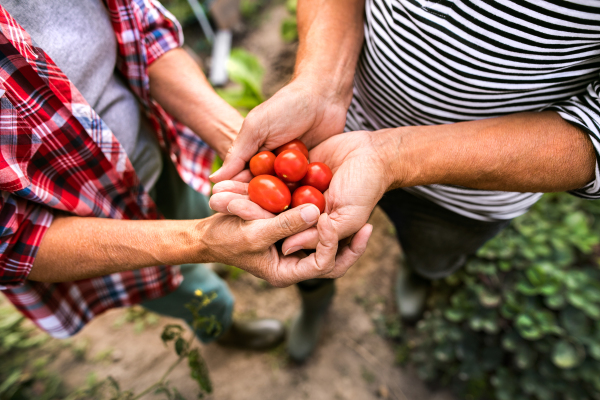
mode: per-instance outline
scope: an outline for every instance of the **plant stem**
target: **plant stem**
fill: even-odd
[[[170,366],[160,379],[159,381],[153,384],[144,390],[139,394],[130,400],[136,400],[141,398],[148,393],[153,389],[160,385],[165,381],[168,376],[174,369],[183,359],[187,357],[187,353],[180,355],[178,359]],[[193,339],[193,334],[192,337],[188,342],[188,349]]]

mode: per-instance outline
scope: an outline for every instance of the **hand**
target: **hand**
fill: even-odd
[[[326,202],[326,211],[329,215],[340,240],[349,237],[363,228],[374,208],[389,186],[392,176],[382,154],[383,148],[387,144],[384,139],[386,134],[366,132],[353,132],[337,135],[325,141],[310,152],[311,161],[320,161],[330,166],[334,175],[329,188],[324,194]],[[213,194],[210,200],[210,206],[215,211],[235,214],[246,220],[265,218],[274,218],[272,214],[250,201],[247,195],[247,184],[239,182],[225,181],[214,185]],[[283,244],[282,250],[284,254],[290,254],[301,249],[313,249],[318,246],[319,236],[317,228],[310,228],[302,232],[288,237]]]
[[[344,128],[349,100],[344,95],[344,101],[334,93],[330,93],[322,88],[316,88],[304,79],[296,79],[276,93],[273,97],[257,107],[249,113],[243,124],[239,134],[234,141],[225,158],[222,168],[210,176],[213,183],[233,178],[243,170],[246,164],[257,152],[265,150],[272,150],[294,139],[299,138],[306,144],[309,149],[315,146],[332,135],[342,132]]]
[[[219,214],[202,221],[207,221],[202,239],[204,246],[207,250],[209,259],[239,267],[277,287],[284,287],[305,280],[315,278],[337,278],[343,276],[349,267],[353,265],[364,252],[373,227],[368,224],[357,233],[351,243],[338,250],[338,236],[327,213],[320,215],[317,207],[313,205],[304,205],[270,218],[251,221],[246,221],[234,215],[238,213],[243,215],[243,204],[249,200],[238,199],[229,203],[230,215]],[[276,249],[275,242],[313,226],[318,223],[316,230],[319,243],[314,254],[307,256],[301,252],[286,257]],[[234,183],[241,185],[248,185],[238,182]],[[211,207],[215,206],[211,199]]]

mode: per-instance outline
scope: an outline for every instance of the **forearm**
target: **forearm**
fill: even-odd
[[[224,156],[241,127],[243,119],[239,113],[216,94],[199,67],[189,55],[182,49],[174,49],[165,54],[149,66],[150,90],[151,95],[162,107],[179,121],[190,128],[222,157]]]
[[[201,239],[207,220],[193,220],[175,221],[169,220],[147,221],[136,221],[78,217],[74,216],[56,217],[43,238],[29,277],[30,280],[48,282],[63,282],[107,275],[112,273],[138,269],[151,266],[200,262],[206,252]]]
[[[299,78],[309,80],[319,89],[326,88],[330,95],[342,99],[348,106],[352,96],[353,79],[357,61],[362,47],[364,36],[363,19],[365,0],[299,0],[297,9],[299,44],[296,61],[294,80]]]
[[[556,192],[576,189],[584,186],[594,179],[596,158],[594,149],[588,136],[579,129],[564,120],[556,112],[522,113],[490,119],[445,125],[400,128],[387,130],[377,139],[385,149],[391,188],[433,184],[453,184],[477,189],[524,192]]]

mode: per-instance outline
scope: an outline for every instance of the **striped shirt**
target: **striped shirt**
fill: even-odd
[[[600,152],[600,0],[502,0],[494,1],[472,0],[367,0],[365,16],[365,41],[355,77],[354,95],[347,117],[346,130],[377,130],[392,127],[444,124],[501,116],[517,112],[551,110],[589,134],[598,156]],[[467,217],[487,221],[511,219],[524,213],[541,197],[541,193],[522,193],[478,190],[448,185],[431,185],[404,188],[411,193],[427,199]],[[590,199],[600,199],[600,171],[596,162],[596,180],[571,194]]]

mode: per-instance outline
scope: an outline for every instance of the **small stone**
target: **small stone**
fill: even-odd
[[[117,349],[118,350],[114,350],[111,355],[112,356],[112,360],[113,362],[117,362],[120,361],[123,357],[123,353],[122,351]]]
[[[378,398],[379,397],[383,399],[388,399],[389,397],[389,390],[385,385],[381,385],[377,391]]]

